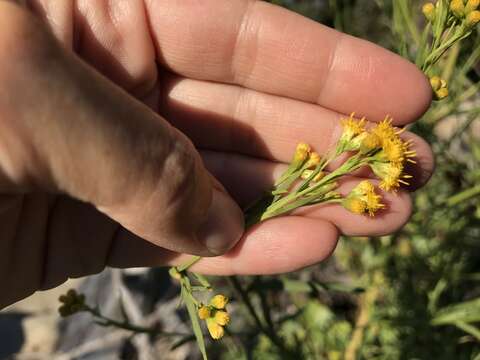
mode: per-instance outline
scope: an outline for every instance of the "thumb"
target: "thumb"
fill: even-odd
[[[231,198],[219,187],[214,185],[211,175],[206,171],[198,154],[188,139],[159,116],[88,67],[74,55],[63,50],[49,33],[27,12],[9,3],[0,2],[3,28],[9,30],[0,32],[0,190],[9,192],[22,190],[39,189],[62,193],[93,204],[100,210],[140,237],[172,251],[203,255],[214,255],[223,253],[233,246],[241,235],[243,226],[241,211]]]

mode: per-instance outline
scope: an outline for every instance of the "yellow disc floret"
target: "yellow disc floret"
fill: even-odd
[[[479,8],[480,4],[480,0],[468,0],[466,5],[465,8],[465,12],[467,15],[473,11],[477,10]]]
[[[381,162],[375,162],[371,164],[371,167],[376,176],[378,176],[381,180],[380,184],[380,188],[386,191],[395,191],[399,188],[401,184],[409,185],[409,183],[404,180],[412,177],[408,175],[403,175],[403,165],[399,163]]]
[[[210,305],[217,309],[221,310],[225,308],[227,303],[228,303],[228,298],[221,294],[217,294],[219,295],[215,295],[210,301]]]
[[[412,145],[411,141],[405,141],[401,140],[398,136],[390,139],[386,139],[383,143],[383,152],[387,160],[393,163],[403,163],[407,161],[414,163],[416,162],[410,159],[416,156],[416,152],[408,149]]]
[[[205,306],[201,306],[198,310],[198,315],[200,319],[205,320],[211,316],[211,312],[209,307]]]
[[[433,22],[435,19],[435,5],[432,3],[427,3],[423,5],[422,10],[422,11],[424,15],[428,21]]]
[[[394,127],[392,125],[392,120],[393,119],[388,116],[387,117],[375,126],[371,131],[371,132],[379,137],[383,145],[383,141],[390,139],[394,137],[395,137],[402,132],[402,130],[398,130]]]
[[[362,154],[367,154],[381,147],[382,143],[382,142],[379,136],[375,133],[368,133],[363,139],[360,146],[360,149],[359,149]]]
[[[467,15],[465,23],[467,27],[471,28],[477,25],[480,21],[480,11],[476,10],[471,12]]]
[[[312,168],[320,164],[321,159],[320,155],[316,152],[312,152],[308,158],[308,159],[305,165],[306,168]]]
[[[355,188],[353,188],[346,198],[342,201],[342,205],[348,210],[356,214],[363,214],[367,213],[372,216],[379,210],[385,207],[380,201],[382,196],[376,194],[374,185],[368,180],[364,180],[358,184]]]
[[[343,131],[340,139],[340,143],[347,143],[353,139],[356,136],[364,132],[365,130],[365,125],[366,121],[365,118],[358,120],[354,118],[354,114],[352,113],[349,118],[344,119],[340,120],[343,128]]]
[[[454,16],[460,19],[464,17],[465,13],[465,6],[463,0],[452,0],[450,3],[450,9]]]
[[[214,318],[210,318],[206,319],[207,328],[210,334],[213,339],[217,340],[223,337],[224,335],[224,330],[223,326],[217,323]]]
[[[303,163],[308,157],[311,149],[309,145],[305,143],[299,143],[296,148],[294,155],[293,161],[292,162],[297,164],[299,163]]]
[[[216,323],[222,326],[224,326],[228,324],[230,320],[229,314],[225,311],[216,311],[214,317]]]

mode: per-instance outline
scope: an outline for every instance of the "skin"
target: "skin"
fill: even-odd
[[[389,209],[374,218],[356,216],[337,206],[313,207],[257,225],[244,234],[241,208],[259,196],[288,163],[298,141],[306,141],[322,154],[334,144],[341,132],[339,118],[354,111],[374,122],[392,114],[398,126],[412,123],[423,114],[431,102],[431,89],[426,79],[412,64],[373,44],[340,33],[281,8],[260,1],[234,0],[120,0],[114,1],[32,0],[21,3],[0,0],[0,225],[0,281],[2,285],[0,308],[40,290],[55,287],[70,277],[78,277],[99,272],[105,267],[161,266],[181,263],[191,254],[210,256],[197,264],[194,270],[210,274],[267,274],[291,271],[322,261],[334,251],[339,235],[383,235],[399,229],[409,219],[411,204],[407,189],[384,197]],[[405,137],[413,138],[419,162],[409,171],[415,175],[413,189],[425,184],[433,170],[432,154],[425,141],[406,131]],[[340,185],[346,191],[371,173],[363,170]]]

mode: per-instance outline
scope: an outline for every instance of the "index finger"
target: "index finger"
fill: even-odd
[[[147,1],[147,10],[159,61],[169,69],[184,76],[204,80],[237,84],[256,90],[318,104],[344,114],[354,112],[373,121],[382,119],[388,114],[393,116],[397,124],[404,124],[416,120],[428,107],[431,100],[431,89],[424,75],[412,64],[397,55],[369,42],[343,34],[285,9],[260,1],[239,0],[235,1],[213,0],[182,1],[171,0],[162,2]]]

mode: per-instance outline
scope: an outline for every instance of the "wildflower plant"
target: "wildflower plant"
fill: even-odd
[[[392,124],[392,120],[389,116],[368,130],[366,118],[358,119],[352,114],[341,121],[343,131],[334,148],[322,156],[316,152],[306,143],[299,143],[289,165],[267,194],[245,210],[246,228],[271,218],[284,215],[304,206],[332,204],[339,204],[352,213],[359,215],[375,216],[377,212],[387,209],[377,188],[384,191],[396,192],[402,184],[409,185],[408,181],[412,176],[404,172],[407,162],[414,163],[415,152],[410,141],[403,140],[400,135],[404,130],[395,128]],[[172,267],[169,274],[180,282],[182,298],[187,307],[201,351],[204,353],[204,341],[197,317],[205,321],[211,337],[216,340],[224,336],[224,328],[230,319],[225,309],[226,301],[224,295],[217,295],[210,300],[209,305],[205,305],[195,298],[194,292],[210,290],[210,286],[204,277],[198,274],[189,272],[189,268],[202,259],[196,256],[180,267]],[[347,195],[342,195],[338,188],[342,180],[360,168],[369,168],[379,181],[378,188],[369,180],[360,181]],[[336,169],[329,171],[331,163],[342,162]],[[193,280],[197,283],[194,288],[191,284]],[[340,162],[346,154],[347,158]]]
[[[408,185],[412,177],[407,170],[407,164],[415,162],[415,151],[411,142],[402,138],[402,129],[395,128],[388,116],[376,125],[353,115],[341,120],[343,131],[335,146],[322,156],[305,143],[298,144],[288,166],[265,195],[244,210],[247,229],[265,220],[290,213],[302,207],[336,204],[359,216],[374,216],[389,209],[382,198],[384,192],[395,192],[403,185]],[[466,88],[457,86],[461,79],[465,84],[465,74],[480,58],[479,48],[468,55],[466,64],[454,73],[459,55],[459,45],[472,34],[480,20],[480,0],[439,0],[413,6],[410,0],[375,1],[379,4],[389,3],[393,11],[392,27],[398,52],[416,64],[428,76],[435,100],[449,100],[436,103],[433,111],[428,114],[422,126],[434,124],[455,111],[458,104],[479,92],[478,83]],[[314,322],[306,316],[305,322],[309,328],[320,328],[321,338],[334,334],[336,326],[347,344],[341,349],[336,348],[320,358],[316,352],[311,358],[356,359],[363,341],[375,350],[361,358],[373,358],[380,345],[394,354],[388,358],[397,358],[398,346],[389,348],[390,344],[400,338],[388,321],[380,322],[385,313],[374,313],[373,308],[377,298],[383,296],[387,299],[397,291],[399,304],[404,294],[389,283],[388,268],[393,263],[401,269],[408,269],[409,264],[419,260],[411,256],[414,252],[419,258],[431,242],[418,240],[425,231],[429,237],[438,236],[433,227],[440,224],[441,234],[451,231],[444,221],[444,203],[441,210],[432,211],[432,220],[414,220],[405,233],[418,226],[417,234],[411,241],[402,234],[384,238],[380,244],[366,244],[362,239],[356,239],[344,249],[340,249],[339,262],[354,273],[363,271],[367,290],[359,302],[359,316],[354,325],[343,320],[333,322],[334,313],[325,306],[310,301],[305,309],[314,308],[316,314],[325,313],[323,320]],[[189,269],[203,258],[194,256],[184,264],[170,268],[170,274],[180,285],[182,302],[186,307],[197,343],[204,359],[207,359],[205,335],[217,341],[229,333],[230,316],[227,296],[219,293],[211,297],[213,288],[205,277]],[[119,322],[102,315],[98,309],[87,306],[85,300],[68,295],[62,298],[61,314],[67,316],[83,310],[89,312],[103,325],[130,328],[135,332],[152,331],[130,324],[127,320]],[[233,277],[230,281],[254,319],[260,334],[279,349],[286,349],[281,339],[255,315],[254,305],[248,294],[249,289],[244,289],[237,278]],[[361,168],[368,168],[377,180],[365,180],[358,183],[347,194],[341,191],[342,180]],[[460,202],[480,194],[478,184],[469,191],[451,197],[446,204],[451,213]],[[440,327],[451,322],[459,327],[457,313],[452,318],[452,309],[445,310],[434,317],[433,324]],[[422,297],[427,298],[433,315],[441,294],[445,288],[444,282],[438,281],[434,292]],[[302,292],[319,291],[317,285],[288,282],[288,286]],[[432,256],[439,265],[444,263],[443,255],[432,252]],[[479,339],[478,330],[469,330],[462,322],[463,330]],[[400,271],[394,270],[399,282],[408,283]],[[419,297],[408,304],[406,316]],[[451,276],[435,265],[442,277]],[[429,203],[440,202],[436,192]],[[440,181],[441,190],[446,186],[446,181]],[[420,202],[419,208],[431,211]],[[287,358],[288,352],[284,351],[281,358]],[[262,291],[258,291],[259,297],[263,302]],[[384,252],[377,256],[378,248]],[[272,322],[264,315],[266,323]],[[369,322],[376,326],[366,327]],[[261,278],[254,280],[263,284]],[[478,307],[478,301],[471,306]]]

